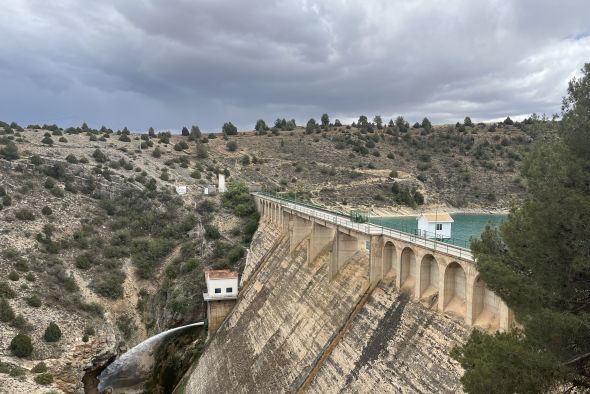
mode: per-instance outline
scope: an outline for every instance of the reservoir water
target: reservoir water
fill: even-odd
[[[458,246],[469,248],[469,241],[471,237],[479,238],[487,223],[490,223],[498,228],[508,215],[492,214],[450,214],[454,221],[452,224],[452,238],[444,241]],[[418,216],[404,216],[402,217],[374,217],[369,220],[372,223],[410,233],[416,234],[417,228],[417,222]]]

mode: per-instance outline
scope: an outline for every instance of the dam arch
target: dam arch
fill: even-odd
[[[416,277],[416,257],[415,253],[413,249],[409,247],[405,247],[402,251],[401,255],[400,276],[400,289],[409,290],[411,294],[414,294],[415,289]]]
[[[395,246],[392,241],[387,241],[383,247],[383,254],[382,252],[383,260],[383,276],[384,278],[388,277],[392,277],[396,275],[396,267],[397,251]]]
[[[467,285],[466,280],[466,274],[461,264],[455,261],[453,261],[446,266],[444,275],[443,310],[444,312],[461,317],[465,317],[466,311],[466,289]]]
[[[420,263],[420,282],[418,288],[418,299],[426,299],[431,298],[438,294],[439,290],[439,273],[438,262],[432,254],[425,254]]]

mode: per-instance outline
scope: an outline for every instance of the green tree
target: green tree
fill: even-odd
[[[398,116],[395,121],[395,124],[400,132],[407,132],[409,128],[409,123],[402,117],[404,116]]]
[[[314,118],[310,118],[306,125],[306,133],[309,134],[313,133],[318,127],[318,126]]]
[[[27,335],[22,333],[18,333],[12,340],[10,344],[10,349],[13,354],[18,357],[27,357],[32,354],[33,348],[31,338]]]
[[[199,140],[197,139],[201,138],[202,134],[199,127],[197,125],[193,125],[192,127],[191,125],[191,130],[189,138],[189,140],[194,141]]]
[[[422,121],[421,125],[423,129],[424,129],[428,132],[432,129],[432,125],[428,118],[426,116]]]
[[[181,135],[184,136],[188,137],[190,135],[189,131],[187,127],[183,127],[181,131]]]
[[[238,132],[236,126],[233,125],[232,122],[226,122],[228,123],[224,123],[222,127],[222,132],[226,135],[237,135]]]
[[[159,148],[160,147],[156,147],[152,153],[152,156],[155,158],[160,158],[162,154]]]
[[[381,116],[377,115],[376,115],[373,120],[377,128],[377,129],[381,130],[383,127],[383,122]]]
[[[466,118],[465,116],[464,123],[463,121],[464,126],[468,127],[472,127],[473,125],[473,123],[470,117],[468,115]]]
[[[321,127],[325,129],[326,128],[328,127],[330,123],[328,114],[326,113],[324,113],[321,117]]]
[[[255,130],[260,134],[268,130],[268,126],[266,124],[264,120],[260,119],[256,121]]]
[[[53,322],[50,322],[44,333],[44,337],[45,341],[50,342],[57,342],[61,338],[62,334],[60,329],[58,325]]]
[[[578,387],[588,389],[590,385],[590,228],[590,190],[587,183],[590,175],[590,64],[585,64],[581,78],[574,78],[570,83],[562,107],[561,138],[553,142],[542,141],[537,144],[527,158],[522,171],[528,182],[529,195],[520,206],[512,210],[507,221],[497,230],[488,226],[479,240],[472,240],[472,248],[481,277],[513,310],[517,320],[523,328],[512,333],[491,335],[474,331],[465,345],[455,348],[452,354],[466,370],[462,380],[465,390],[469,392],[489,392],[489,386],[500,392],[544,392],[562,385],[565,389]]]

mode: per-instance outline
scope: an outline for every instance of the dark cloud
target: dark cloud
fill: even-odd
[[[360,114],[380,114],[386,118],[402,114],[413,121],[428,115],[435,122],[455,121],[467,115],[482,120],[544,112],[551,115],[557,111],[568,81],[590,57],[590,3],[584,0],[545,1],[523,0],[454,1],[356,1],[352,0],[308,1],[164,0],[81,2],[74,0],[5,0],[0,18],[1,47],[0,72],[4,95],[0,96],[0,119],[31,123],[54,122],[64,125],[88,123],[144,130],[151,125],[160,128],[176,128],[197,122],[203,129],[216,130],[229,119],[243,128],[251,128],[257,118],[295,117],[301,123],[324,112],[343,119],[354,119]]]

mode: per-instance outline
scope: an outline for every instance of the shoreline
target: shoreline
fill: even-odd
[[[440,213],[457,214],[490,215],[509,215],[510,209],[506,208],[459,208],[439,207],[423,208],[419,210],[404,207],[395,209],[387,208],[375,208],[355,207],[357,208],[336,206],[334,207],[327,207],[325,208],[352,211],[356,210],[367,213],[370,217],[377,218],[406,217],[415,217],[419,216],[423,213],[433,213],[437,211]]]

